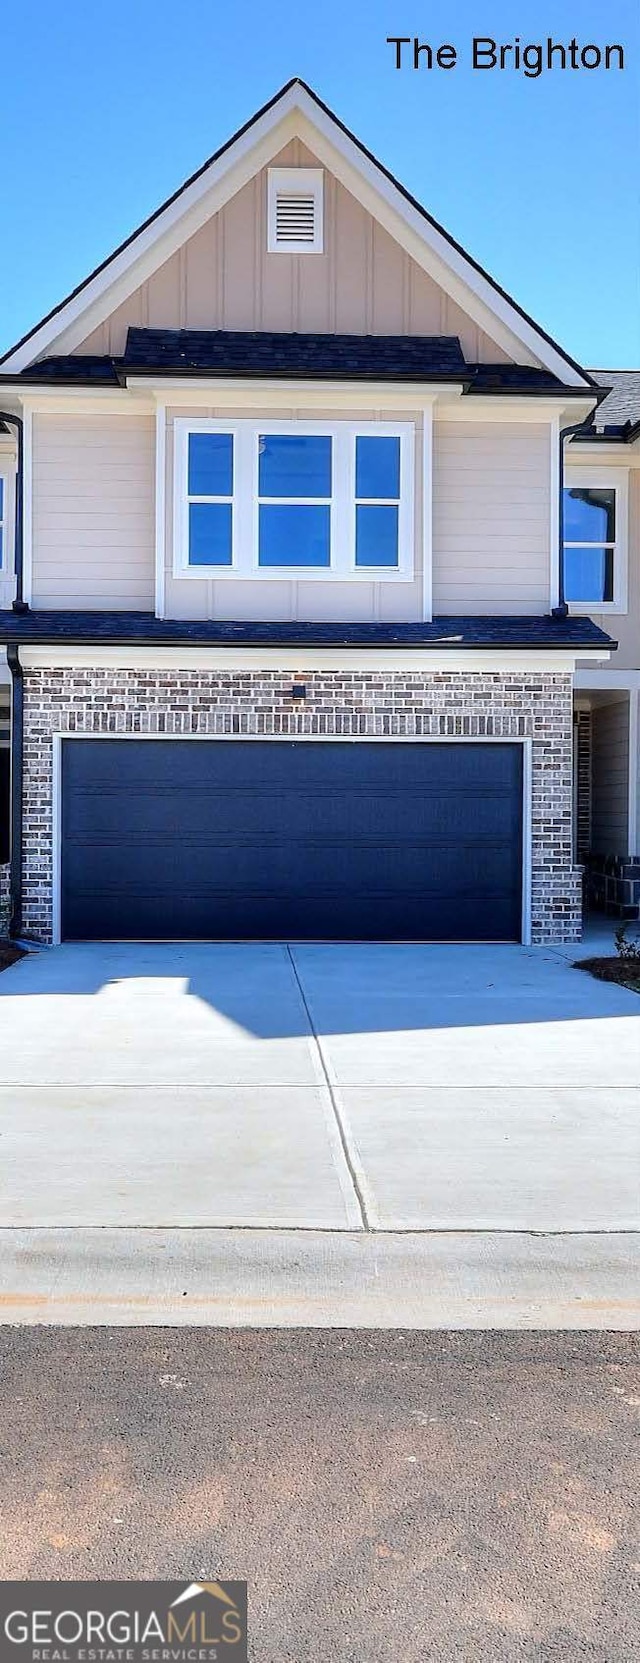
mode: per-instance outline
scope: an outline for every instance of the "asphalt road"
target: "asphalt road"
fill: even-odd
[[[640,1658],[640,1543],[634,1537],[640,1488],[640,1338],[621,1334],[422,1334],[416,1332],[6,1329],[0,1331],[0,1576],[7,1579],[248,1577],[253,1660],[260,1663],[516,1663],[631,1663]]]

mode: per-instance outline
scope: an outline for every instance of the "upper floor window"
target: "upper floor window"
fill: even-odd
[[[184,576],[280,577],[406,580],[413,576],[414,555],[413,466],[414,430],[412,425],[238,421],[231,423],[176,420],[175,519],[175,573]]]
[[[625,470],[580,470],[568,470],[563,500],[564,524],[564,591],[566,600],[576,610],[625,611],[627,603],[627,540],[628,476]]]

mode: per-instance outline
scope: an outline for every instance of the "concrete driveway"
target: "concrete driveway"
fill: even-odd
[[[0,1227],[229,1228],[334,1231],[622,1231],[638,1229],[640,1152],[640,1003],[635,995],[577,973],[560,951],[498,947],[360,945],[79,945],[67,945],[29,957],[0,977]]]

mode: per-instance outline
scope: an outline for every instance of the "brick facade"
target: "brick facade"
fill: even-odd
[[[572,681],[569,673],[430,670],[305,671],[306,700],[291,700],[292,673],[275,670],[225,671],[205,669],[88,669],[52,668],[25,669],[24,842],[24,932],[44,942],[51,940],[53,865],[52,832],[52,735],[167,735],[351,736],[355,739],[394,737],[532,739],[532,937],[535,942],[578,938],[580,930],[581,876],[572,864]]]
[[[592,722],[591,711],[586,709],[578,709],[575,714],[574,740],[576,755],[576,786],[577,790],[576,809],[576,839],[578,860],[584,861],[589,853],[591,845],[592,801]]]
[[[3,863],[0,867],[0,937],[7,935],[10,921],[10,865]]]

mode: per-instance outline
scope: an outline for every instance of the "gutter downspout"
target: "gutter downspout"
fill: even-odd
[[[564,526],[565,522],[564,503],[565,455],[565,441],[589,430],[593,425],[593,411],[587,419],[570,425],[559,431],[559,460],[558,477],[559,499],[559,550],[558,573],[558,604],[552,609],[551,616],[559,619],[568,618],[569,610],[564,591]]]
[[[551,610],[551,616],[560,619],[568,617],[569,611],[564,592],[564,488],[565,466],[565,439],[588,434],[593,428],[596,413],[600,405],[608,396],[611,389],[599,386],[597,401],[594,409],[582,422],[572,424],[559,431],[559,464],[558,475],[559,497],[559,550],[558,573],[558,605]]]
[[[24,705],[23,672],[19,657],[19,648],[14,644],[8,644],[7,649],[7,660],[12,679],[11,736],[11,794],[10,811],[11,833],[10,856],[10,889],[11,909],[9,932],[11,938],[20,938],[22,931],[22,854],[23,832],[22,802],[23,780],[23,721]]]
[[[18,613],[28,612],[29,608],[24,599],[24,421],[20,416],[0,410],[0,422],[6,422],[15,427],[17,432],[17,464],[14,547],[15,558],[16,595],[11,608]]]

